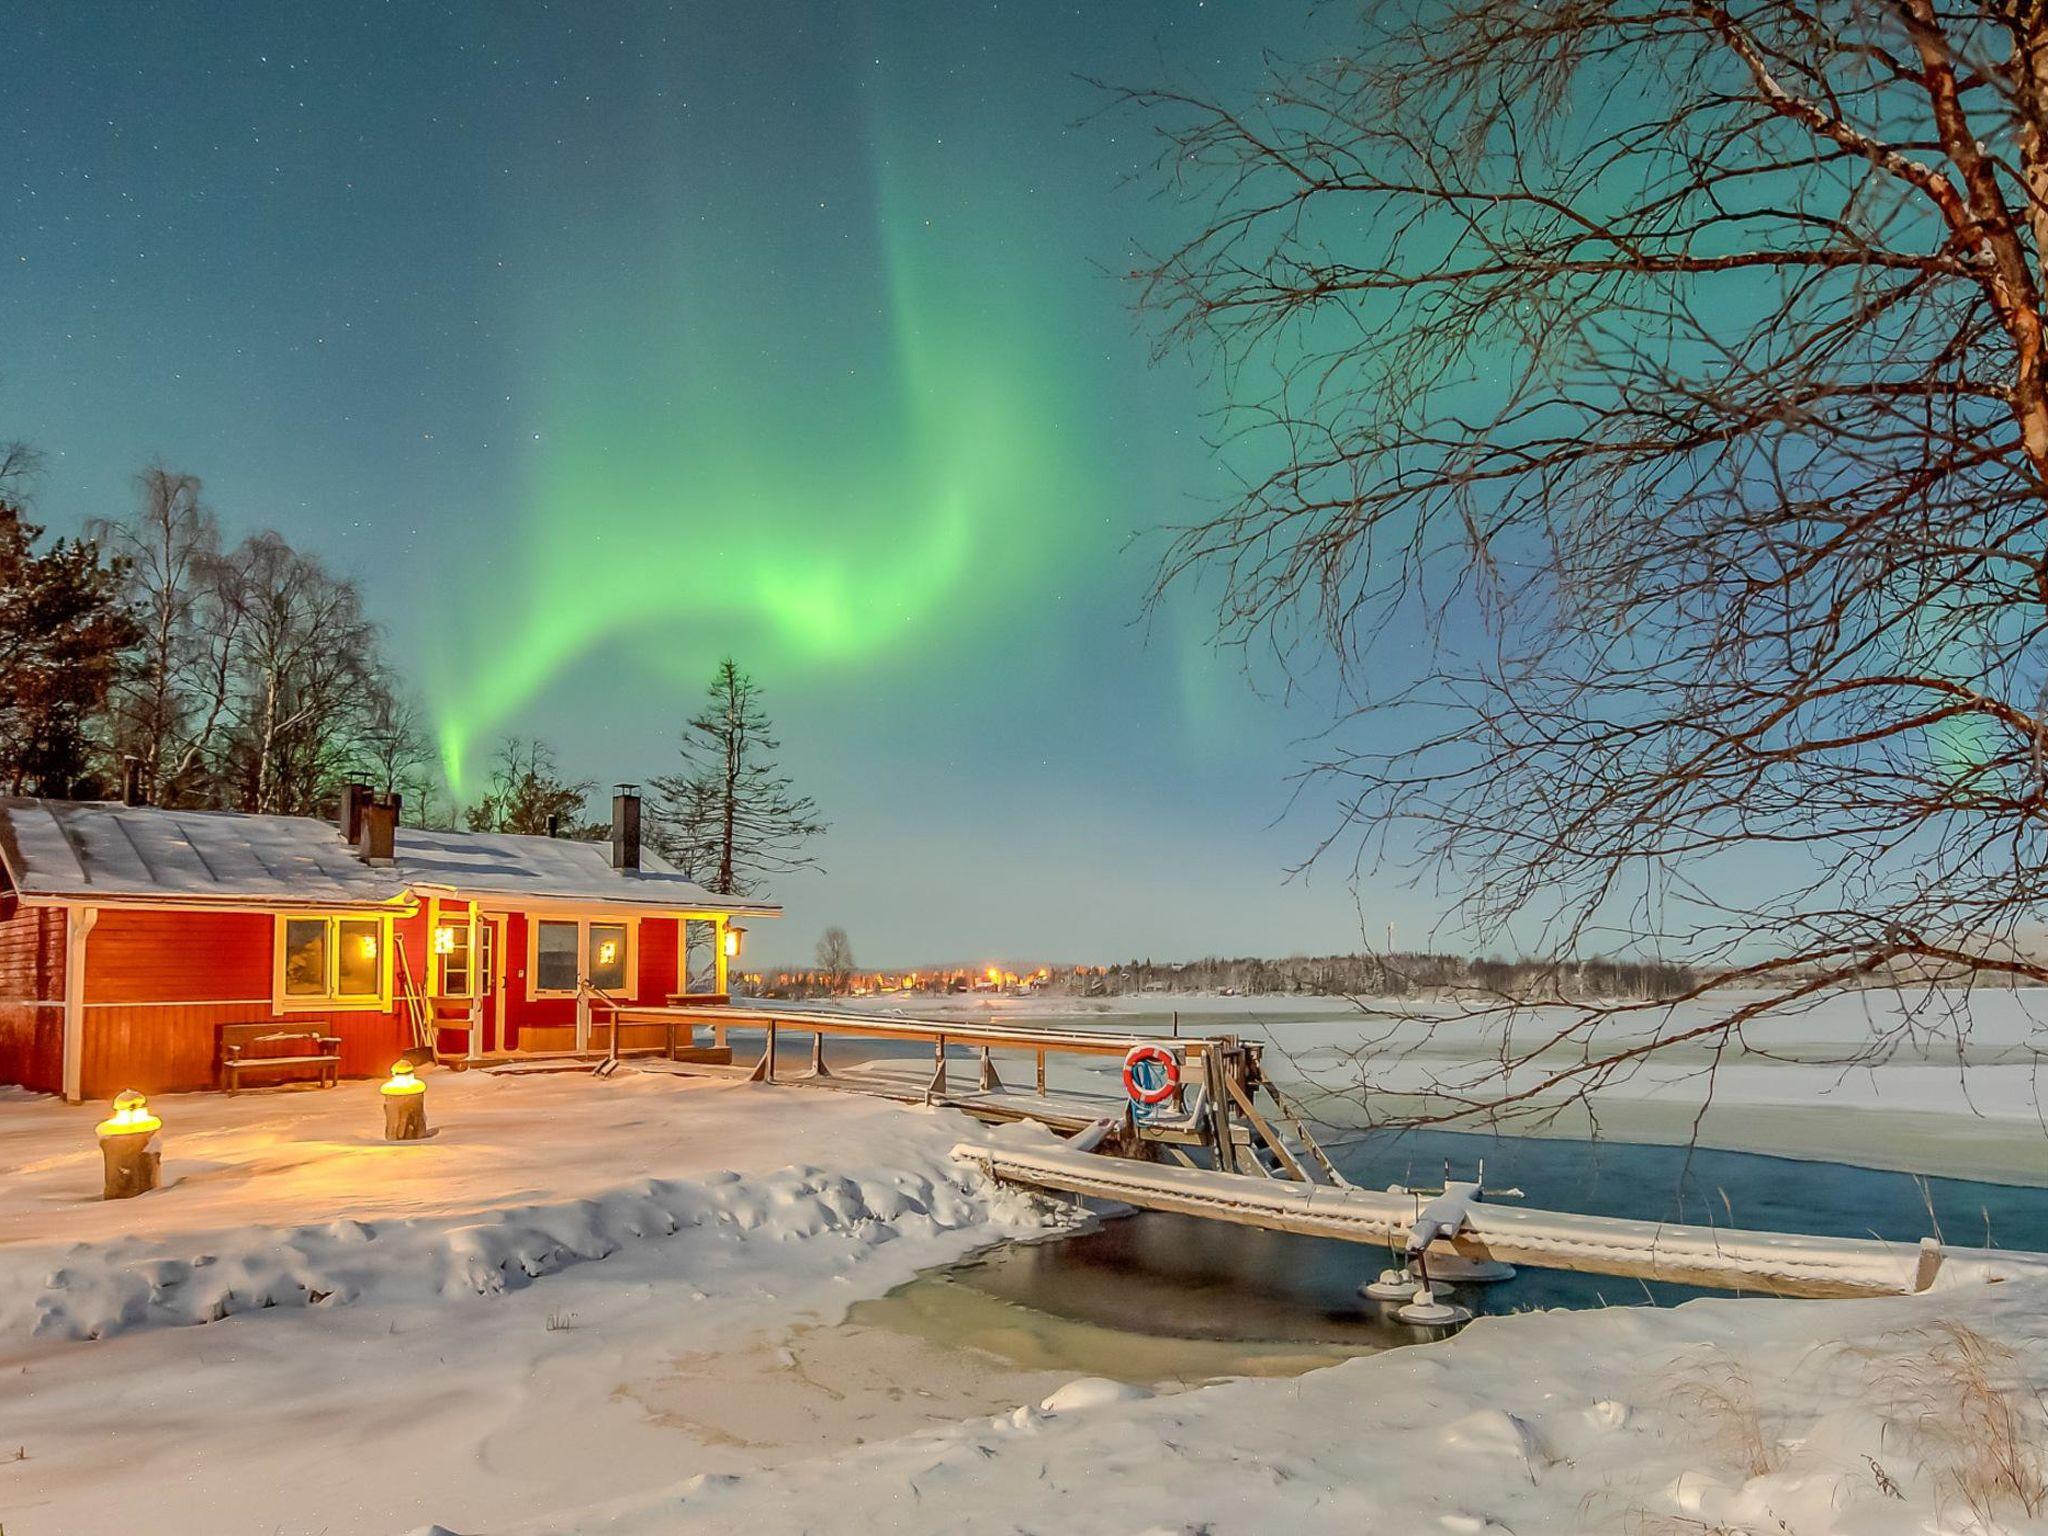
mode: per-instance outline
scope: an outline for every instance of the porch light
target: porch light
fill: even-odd
[[[724,953],[729,960],[740,956],[745,928],[735,924],[728,924],[725,931],[724,944]]]
[[[135,1090],[124,1090],[113,1100],[113,1113],[96,1127],[104,1162],[103,1199],[131,1198],[159,1187],[161,1155],[154,1145],[155,1134],[161,1127],[161,1120],[149,1111],[146,1097]]]
[[[427,1130],[424,1105],[427,1084],[418,1077],[413,1062],[402,1058],[393,1064],[390,1076],[380,1087],[385,1113],[385,1140],[392,1141],[423,1139]]]

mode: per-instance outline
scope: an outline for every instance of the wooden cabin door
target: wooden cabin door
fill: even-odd
[[[502,918],[481,918],[477,925],[477,954],[478,1003],[484,1051],[510,1049],[504,1038],[503,980],[501,962]]]

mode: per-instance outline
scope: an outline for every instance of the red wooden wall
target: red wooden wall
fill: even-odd
[[[104,908],[87,940],[81,1090],[86,1098],[103,1098],[130,1086],[147,1093],[212,1087],[217,1079],[219,1025],[282,1018],[341,1037],[341,1072],[348,1076],[379,1076],[411,1041],[410,1024],[401,1005],[389,1011],[279,1013],[271,1003],[275,918],[260,912],[152,911]],[[424,915],[393,925],[418,983],[424,986],[425,924]]]
[[[11,893],[0,894],[0,1083],[18,1084],[41,1091],[62,1092],[63,993],[65,977],[65,918],[62,909],[21,906]]]
[[[86,1098],[107,1098],[125,1087],[159,1093],[215,1086],[220,1025],[283,1018],[341,1037],[343,1075],[380,1077],[411,1040],[411,1023],[401,1000],[388,1012],[279,1012],[272,1003],[275,919],[263,912],[161,911],[106,907],[87,937],[80,1089]],[[60,909],[23,906],[0,893],[0,1081],[61,1092],[65,913]],[[574,1027],[578,1007],[574,998],[527,999],[528,918],[515,913],[505,920],[503,1039],[486,1042],[495,1049],[518,1048],[521,1026]],[[636,1004],[659,1005],[678,989],[679,920],[648,916],[638,924]],[[424,911],[394,924],[394,934],[417,988],[429,985],[429,938]],[[466,1049],[467,1001],[436,1002],[443,1047]]]

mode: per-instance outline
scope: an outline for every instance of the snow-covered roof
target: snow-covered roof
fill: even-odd
[[[392,863],[372,866],[357,857],[332,823],[313,818],[0,797],[0,858],[15,889],[26,897],[319,906],[375,905],[426,887],[487,900],[493,897],[774,915],[775,906],[716,897],[682,875],[648,850],[637,873],[612,868],[609,845],[562,838],[399,828]]]

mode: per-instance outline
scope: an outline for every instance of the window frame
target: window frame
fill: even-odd
[[[562,989],[539,987],[539,939],[542,923],[555,923],[576,928],[576,974],[578,985],[590,974],[592,958],[592,926],[624,928],[624,984],[615,990],[615,995],[628,998],[638,996],[640,917],[635,916],[549,914],[529,911],[525,916],[525,1000],[576,999],[578,986]]]
[[[474,1001],[484,989],[479,986],[478,963],[479,957],[478,924],[466,915],[453,921],[445,915],[438,916],[432,926],[430,941],[430,960],[432,967],[432,995],[456,1001]],[[449,962],[459,952],[464,964],[462,991],[449,989]],[[446,953],[438,948],[438,934],[444,930],[457,934],[454,946]]]
[[[395,936],[392,914],[358,911],[283,911],[274,915],[272,1007],[278,1012],[388,1012],[392,1008]],[[313,922],[325,925],[325,982],[321,994],[289,992],[286,975],[290,924]],[[367,993],[337,992],[341,958],[341,924],[374,923],[379,948],[375,991]]]

